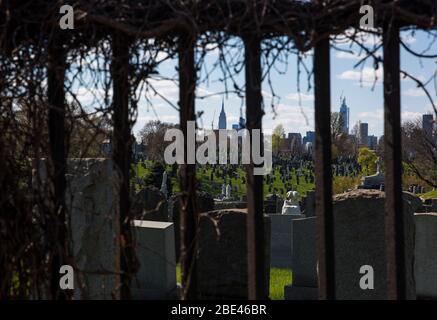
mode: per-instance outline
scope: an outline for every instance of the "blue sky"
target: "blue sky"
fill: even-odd
[[[338,48],[353,51],[353,54],[333,49],[331,51],[331,111],[338,111],[340,106],[340,96],[343,94],[350,109],[350,128],[358,121],[369,122],[369,133],[379,136],[383,134],[383,104],[382,81],[382,65],[375,74],[371,60],[354,69],[355,65],[363,55],[358,47],[340,39],[337,43]],[[263,84],[263,93],[265,113],[263,120],[263,129],[269,134],[277,124],[282,124],[286,132],[299,132],[303,134],[307,131],[314,130],[314,106],[313,92],[308,90],[307,74],[302,69],[300,81],[300,97],[298,93],[297,76],[297,56],[291,53],[288,57],[288,67],[283,63],[276,63],[270,73],[272,85],[278,98],[273,100],[276,116],[272,108],[272,95],[266,80]],[[245,115],[244,100],[236,95],[231,93],[226,96],[217,93],[223,92],[225,88],[224,84],[220,79],[224,76],[220,70],[215,70],[210,73],[209,80],[198,85],[197,96],[210,96],[203,99],[196,99],[196,111],[204,111],[197,124],[210,130],[212,121],[216,129],[222,101],[224,101],[228,127],[237,122],[241,107]],[[140,99],[137,122],[134,127],[135,134],[149,121],[158,119],[165,122],[178,123],[178,112],[165,100],[149,91],[148,96],[152,104],[148,103],[144,97]],[[432,110],[432,106],[422,91],[416,87],[412,80],[401,80],[402,121],[413,120]],[[175,106],[178,99],[177,72],[175,68],[177,61],[173,59],[167,59],[158,68],[160,74],[147,81],[151,86]],[[401,55],[401,68],[422,80],[428,80],[436,71],[436,59],[418,59],[402,48]],[[401,36],[412,49],[420,51],[430,46],[429,54],[437,53],[437,47],[422,31],[414,34],[404,32]],[[200,78],[204,79],[206,72],[212,70],[220,51],[212,45],[200,73]],[[370,48],[382,40],[366,34],[360,41]],[[85,104],[90,102],[89,89],[79,87],[79,100]],[[303,59],[310,71],[312,70],[312,52],[308,52]],[[229,54],[236,59],[243,59],[244,53],[230,48]],[[235,79],[240,88],[244,88],[244,70]],[[435,98],[434,82],[432,80],[427,87]],[[232,83],[228,81],[228,85],[232,90]],[[376,53],[382,55],[381,50]],[[165,59],[165,54],[160,55]],[[378,79],[375,83],[375,75]]]

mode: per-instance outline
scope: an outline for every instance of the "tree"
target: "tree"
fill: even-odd
[[[362,172],[366,175],[369,175],[377,173],[376,172],[377,167],[376,162],[378,158],[376,154],[372,151],[365,147],[361,147],[363,148],[359,148],[358,155],[358,162],[362,168]]]
[[[164,161],[164,153],[165,149],[171,142],[164,141],[164,137],[167,130],[176,127],[175,125],[168,123],[164,123],[158,120],[154,120],[146,123],[139,133],[139,136],[142,144],[145,145],[147,158],[151,160]]]
[[[144,184],[148,186],[154,186],[159,189],[161,186],[163,174],[165,167],[161,162],[155,161],[154,161],[151,167],[150,171],[144,178]]]
[[[424,132],[421,126],[421,119],[417,119],[417,120],[404,123],[402,127],[402,145],[403,160],[406,168],[416,175],[419,179],[428,185],[435,188],[437,187],[437,144],[435,139],[432,134],[429,136]]]
[[[283,143],[283,138],[285,134],[285,131],[281,123],[274,128],[272,135],[272,148],[273,154],[278,155],[281,147],[282,147]]]
[[[331,127],[332,159],[335,159],[340,156],[355,155],[356,150],[355,145],[355,140],[342,131],[344,120],[340,113],[334,111],[331,116]]]

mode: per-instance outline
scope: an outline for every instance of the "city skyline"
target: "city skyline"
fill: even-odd
[[[369,131],[378,137],[383,135],[383,96],[382,87],[383,69],[381,64],[376,70],[370,61],[362,63],[363,54],[358,46],[345,42],[337,46],[345,51],[331,49],[331,111],[338,111],[343,96],[347,96],[347,105],[352,109],[349,115],[349,130],[359,121],[369,123]],[[263,118],[263,131],[268,134],[281,122],[286,132],[299,132],[303,134],[307,131],[314,131],[314,98],[312,89],[313,81],[311,74],[307,74],[302,65],[297,70],[298,56],[291,54],[285,63],[279,64],[270,70],[269,76],[264,77],[262,91],[265,114]],[[196,112],[201,115],[198,119],[198,125],[208,129],[213,121],[216,126],[219,102],[224,101],[226,108],[228,128],[239,122],[241,109],[245,116],[244,71],[238,74],[230,81],[225,82],[222,72],[216,68],[212,71],[208,70],[217,62],[220,54],[219,49],[213,46],[205,56],[203,66],[199,70],[199,82],[196,93]],[[147,82],[153,89],[148,90],[147,97],[141,96],[138,102],[138,116],[132,132],[137,135],[145,123],[155,119],[164,122],[178,123],[179,113],[177,109],[179,97],[177,63],[177,57],[167,58],[166,53],[159,53],[160,58],[164,61],[160,64],[156,74],[151,75]],[[402,121],[409,121],[419,119],[426,113],[434,112],[431,104],[426,95],[413,80],[401,76],[401,113]],[[419,61],[411,58],[407,50],[401,47],[401,68],[416,78],[426,83],[429,91],[433,94],[432,81],[427,80],[432,76],[433,62],[428,60]],[[78,83],[76,86],[77,98],[86,107],[91,108],[96,105],[94,101],[104,99],[104,91],[100,88],[85,88]],[[418,32],[413,36],[402,31],[401,35],[405,44],[413,50],[422,51],[430,44],[423,32]],[[310,73],[312,69],[312,50],[302,55],[299,59]],[[361,42],[370,46],[380,43],[381,39],[368,35]],[[231,53],[238,59],[244,53],[230,48]],[[432,44],[429,50],[437,50],[437,44]],[[238,44],[239,40],[234,38],[228,41]],[[382,55],[381,48],[374,55]]]

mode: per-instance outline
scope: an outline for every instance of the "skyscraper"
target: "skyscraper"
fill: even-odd
[[[349,134],[349,109],[346,104],[345,99],[346,98],[343,98],[339,114],[340,114],[340,118],[342,122],[342,129],[341,131],[346,134]]]
[[[218,127],[220,129],[226,129],[227,127],[226,114],[224,110],[224,103],[222,100],[222,106],[221,111],[219,116],[219,120]]]
[[[304,136],[303,139],[303,143],[304,145],[308,142],[312,143],[314,146],[315,142],[315,132],[313,131],[308,131],[307,130],[305,138]]]
[[[369,143],[368,142],[368,123],[359,123],[359,142],[360,146],[364,147],[368,147]]]

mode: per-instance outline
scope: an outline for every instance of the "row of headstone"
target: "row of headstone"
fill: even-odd
[[[364,190],[360,189],[334,196],[333,205],[334,212],[335,274],[335,299],[387,299],[385,231],[384,193],[376,190]],[[405,274],[407,299],[424,298],[437,298],[437,213],[415,214],[416,210],[421,204],[420,199],[410,193],[404,192],[404,217],[406,225],[404,242],[405,254]],[[302,299],[318,299],[317,257],[316,250],[316,217],[307,217],[302,219],[295,219],[292,223],[293,248],[292,271],[292,284],[285,287],[284,291],[285,298],[293,300]],[[369,272],[373,279],[372,287],[362,278]]]
[[[425,188],[423,186],[417,185],[411,185],[408,187],[408,191],[415,194],[421,194],[425,192]]]

